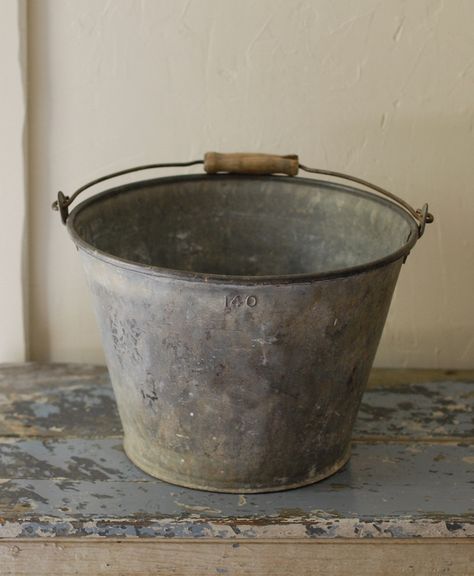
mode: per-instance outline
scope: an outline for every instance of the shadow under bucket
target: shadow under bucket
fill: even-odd
[[[80,192],[108,177],[89,183],[68,199],[61,192],[56,203],[81,256],[93,297],[109,370],[123,426],[125,451],[135,464],[153,476],[182,486],[225,492],[264,492],[311,484],[337,471],[349,459],[351,434],[403,260],[433,217],[426,210],[418,211],[386,191],[355,178],[325,171],[310,170],[358,182],[390,198],[363,189],[322,180],[267,175],[267,171],[295,174],[301,166],[296,157],[207,155],[205,169],[212,174],[178,176],[142,181],[101,192],[78,205],[68,218],[68,207]],[[223,171],[241,174],[214,174]]]

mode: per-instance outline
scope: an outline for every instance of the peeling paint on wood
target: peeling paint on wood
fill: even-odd
[[[106,368],[88,365],[48,364],[29,363],[23,364],[0,365],[0,436],[24,436],[56,437],[61,438],[65,436],[99,436],[122,435],[122,430],[110,382]]]
[[[123,452],[120,426],[108,378],[105,369],[86,366],[11,365],[0,369],[0,538],[66,537],[199,539],[212,538],[234,540],[280,538],[327,540],[342,538],[371,539],[463,538],[474,537],[474,528],[472,424],[473,384],[452,379],[432,383],[419,381],[403,388],[398,380],[390,387],[372,388],[365,395],[358,421],[352,459],[339,473],[320,483],[300,489],[269,494],[218,494],[180,488],[152,478],[133,465]]]
[[[388,389],[370,389],[365,394],[360,408],[354,433],[355,437],[366,438],[379,435],[389,437],[405,437],[412,439],[424,437],[439,438],[445,437],[460,438],[474,438],[474,387],[472,383],[460,382],[446,380],[433,384],[421,383],[403,386],[398,385]]]
[[[106,367],[74,364],[28,364],[2,364],[0,371],[0,435],[17,437],[121,437],[122,429]],[[355,427],[353,438],[367,440],[377,437],[418,439],[425,437],[444,437],[463,438],[474,437],[473,405],[474,401],[474,372],[419,370],[376,370],[372,371],[368,389],[364,397]]]

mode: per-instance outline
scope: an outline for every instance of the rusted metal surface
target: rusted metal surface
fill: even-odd
[[[344,538],[389,538],[474,537],[474,462],[472,414],[474,383],[455,380],[432,383],[418,381],[404,390],[398,383],[388,388],[370,389],[363,399],[351,461],[336,475],[312,486],[270,494],[215,494],[173,486],[149,476],[132,464],[123,452],[118,427],[119,420],[111,404],[99,402],[100,409],[109,410],[98,417],[97,398],[113,398],[105,369],[76,366],[17,365],[0,367],[1,422],[10,426],[9,435],[0,437],[0,538],[46,537],[215,538],[227,539],[296,538],[321,539]],[[25,408],[30,400],[33,407],[30,412]]]

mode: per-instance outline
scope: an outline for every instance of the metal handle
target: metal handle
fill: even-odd
[[[60,212],[61,217],[63,224],[65,224],[69,215],[69,206],[73,203],[77,196],[87,189],[95,185],[110,179],[127,174],[140,171],[152,169],[176,167],[186,167],[201,164],[203,164],[203,160],[194,160],[194,161],[175,163],[164,163],[143,165],[126,169],[109,174],[89,182],[78,189],[70,196],[65,196],[62,191],[58,192],[57,200],[52,203],[52,209]]]
[[[403,199],[385,189],[360,178],[338,172],[321,169],[315,169],[299,164],[299,168],[305,172],[319,174],[344,179],[361,184],[387,197],[406,211],[414,218],[418,225],[419,238],[423,235],[426,224],[432,223],[434,221],[434,217],[428,210],[428,205],[426,202],[421,209],[415,209]]]
[[[363,179],[335,171],[311,168],[299,163],[297,155],[278,156],[278,155],[244,153],[226,154],[221,154],[213,152],[209,152],[205,154],[204,160],[196,160],[188,162],[151,164],[134,167],[116,172],[96,179],[82,186],[70,196],[66,196],[60,191],[56,200],[52,205],[53,209],[60,212],[62,222],[66,223],[69,213],[69,207],[80,193],[97,184],[116,177],[134,172],[152,169],[176,167],[186,167],[195,165],[204,164],[204,168],[207,173],[212,174],[223,172],[238,174],[257,174],[261,175],[281,173],[296,177],[299,169],[306,172],[334,177],[358,183],[383,195],[401,207],[414,218],[418,226],[419,238],[423,235],[426,224],[434,222],[434,217],[428,210],[428,204],[425,203],[421,209],[415,209],[403,199],[388,191]]]

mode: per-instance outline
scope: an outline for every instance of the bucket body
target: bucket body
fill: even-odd
[[[124,447],[131,460],[149,474],[182,486],[226,492],[257,492],[278,490],[310,484],[335,472],[349,459],[351,433],[404,257],[416,241],[416,226],[402,210],[387,201],[351,188],[311,180],[276,177],[188,176],[141,182],[101,193],[76,207],[67,225],[79,249],[93,297],[110,374],[124,431]]]

